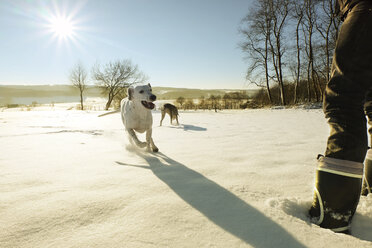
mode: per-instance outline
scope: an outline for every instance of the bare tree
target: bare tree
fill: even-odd
[[[242,21],[246,26],[240,29],[240,32],[244,35],[245,41],[240,45],[243,51],[247,53],[250,63],[247,74],[247,79],[256,83],[256,85],[266,87],[268,97],[271,103],[273,102],[270,90],[269,82],[272,79],[276,80],[279,85],[280,97],[280,101],[282,105],[286,105],[284,82],[284,61],[283,61],[286,50],[285,43],[285,30],[288,23],[291,4],[290,0],[257,0],[256,5]],[[262,84],[262,72],[264,72],[265,85]],[[275,76],[270,76],[271,69],[272,69]]]
[[[198,102],[198,108],[205,110],[206,108],[206,101],[204,96],[200,96]]]
[[[316,27],[319,33],[322,37],[324,41],[323,52],[325,60],[325,75],[328,82],[330,78],[330,70],[332,58],[333,50],[334,50],[339,28],[341,21],[337,16],[335,8],[334,9],[337,0],[325,0],[321,2],[322,10],[323,10],[319,15],[318,21],[316,23]]]
[[[177,98],[176,102],[180,104],[180,107],[181,109],[185,101],[185,98],[181,96]]]
[[[300,28],[304,15],[305,6],[303,2],[301,1],[294,0],[292,4],[293,4],[293,8],[292,17],[296,22],[295,35],[296,33],[296,57],[297,59],[296,63],[296,67],[294,71],[295,77],[295,85],[293,95],[294,93],[293,99],[293,103],[296,104],[298,100],[298,90],[300,81],[301,71],[301,51],[302,51],[300,35]]]
[[[271,105],[273,101],[270,90],[269,59],[269,41],[271,37],[272,14],[269,9],[269,7],[271,0],[258,0],[255,7],[252,8],[248,14],[242,21],[242,25],[239,30],[244,37],[245,41],[240,44],[241,50],[247,54],[247,60],[250,63],[247,72],[246,79],[260,87],[266,88],[267,96]],[[262,77],[261,76],[263,72],[265,76],[263,82],[261,81]]]
[[[193,100],[194,99],[187,99],[184,105],[184,109],[193,109],[195,108],[195,104]]]
[[[305,40],[306,51],[307,59],[307,77],[308,101],[310,102],[312,98],[311,89],[312,88],[313,93],[315,96],[315,100],[318,101],[322,98],[322,94],[321,79],[319,75],[320,70],[319,61],[319,57],[323,57],[322,56],[323,51],[319,51],[321,46],[319,39],[320,34],[317,33],[316,22],[323,9],[317,7],[320,5],[318,4],[326,0],[304,0],[306,8],[305,9],[304,22],[302,23]]]
[[[289,0],[270,0],[269,9],[272,15],[272,24],[271,26],[273,38],[269,40],[271,55],[275,72],[276,78],[279,85],[280,95],[280,100],[282,105],[286,104],[284,84],[283,73],[283,68],[284,64],[283,59],[285,51],[284,41],[284,37],[285,27],[288,22],[289,13],[291,5]]]
[[[87,85],[87,73],[83,65],[80,62],[74,66],[71,70],[70,72],[69,79],[73,86],[77,88],[79,90],[80,96],[80,100],[81,110],[84,110],[83,99],[83,94],[86,89]]]
[[[231,95],[229,93],[225,93],[223,97],[224,107],[226,109],[232,108],[231,105]]]
[[[219,96],[214,96],[213,94],[209,97],[208,101],[209,100],[211,108],[213,108],[215,111],[216,113],[219,105],[219,100],[222,98]]]
[[[144,83],[147,81],[147,77],[143,73],[139,71],[138,66],[133,64],[130,60],[116,60],[118,61],[108,63],[101,68],[98,64],[93,67],[92,72],[93,77],[97,82],[98,85],[102,87],[104,93],[108,95],[108,100],[105,109],[108,110],[112,102],[116,96],[120,94],[124,91],[130,86],[135,84]]]

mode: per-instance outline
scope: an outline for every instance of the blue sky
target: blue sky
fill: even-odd
[[[69,72],[76,63],[80,62],[89,70],[96,63],[102,64],[120,59],[129,59],[141,69],[148,77],[153,86],[196,88],[219,88],[240,89],[249,87],[245,80],[246,63],[243,59],[244,55],[237,45],[241,40],[238,30],[241,19],[247,14],[252,1],[248,0],[107,0],[62,0],[58,1],[14,0],[0,0],[0,84],[69,84],[68,77]],[[52,31],[52,19],[57,16],[63,19],[68,19],[73,31],[71,36],[62,37]]]

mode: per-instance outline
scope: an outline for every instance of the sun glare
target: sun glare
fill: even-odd
[[[66,18],[63,18],[59,17],[61,18],[56,18],[51,21],[51,29],[53,33],[62,38],[70,38],[73,34],[74,28],[72,23],[71,22],[71,21]]]
[[[73,37],[75,28],[72,22],[69,18],[63,17],[54,17],[56,18],[52,18],[50,21],[49,27],[53,34],[59,38],[64,39],[70,39]]]
[[[84,32],[87,28],[84,24],[87,20],[82,11],[87,1],[69,1],[49,0],[47,1],[35,1],[39,3],[31,6],[33,6],[30,18],[33,18],[34,25],[38,28],[39,32],[38,32],[45,42],[46,46],[54,47],[60,51],[73,48],[80,47],[80,43],[83,39]]]

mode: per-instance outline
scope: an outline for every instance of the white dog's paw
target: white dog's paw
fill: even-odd
[[[143,148],[147,146],[147,142],[138,142],[137,145],[138,147]]]
[[[149,152],[158,152],[159,150],[156,146],[150,147],[151,146],[147,146],[146,151]]]

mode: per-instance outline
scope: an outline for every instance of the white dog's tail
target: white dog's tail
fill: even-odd
[[[108,115],[120,112],[120,108],[119,110],[117,110],[105,113],[98,116],[98,117],[102,117]]]

